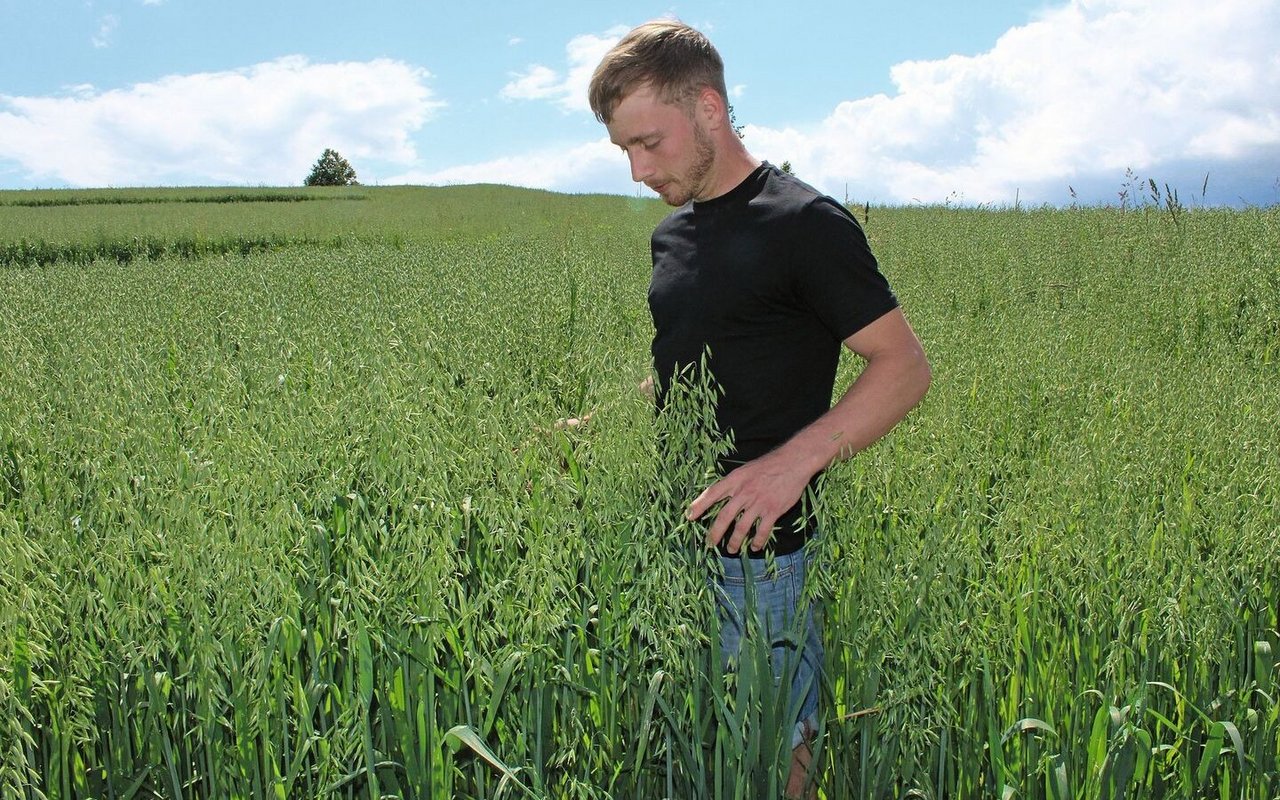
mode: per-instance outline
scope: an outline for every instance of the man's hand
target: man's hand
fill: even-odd
[[[709,547],[717,547],[727,532],[732,531],[725,549],[732,554],[738,553],[754,526],[755,532],[750,541],[751,550],[760,551],[766,545],[777,519],[798,502],[815,471],[789,457],[784,449],[779,449],[737,468],[701,493],[688,508],[686,518],[697,520],[717,504],[724,501],[709,529],[706,540]]]
[[[835,461],[851,457],[887,433],[920,401],[930,385],[931,371],[918,340],[899,308],[892,310],[846,339],[843,345],[866,360],[866,366],[836,405],[777,449],[738,468],[697,496],[685,514],[691,521],[699,518],[718,503],[724,502],[708,531],[707,543],[714,548],[731,529],[726,551],[736,554],[755,525],[750,547],[759,552],[766,544],[778,518],[799,500],[810,478]]]

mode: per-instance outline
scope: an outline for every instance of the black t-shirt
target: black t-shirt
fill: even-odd
[[[719,432],[733,434],[733,450],[720,466],[726,472],[779,446],[829,409],[842,341],[897,306],[897,300],[877,266],[861,227],[842,205],[766,162],[730,192],[712,200],[685,204],[661,222],[652,236],[653,272],[648,296],[655,329],[652,350],[661,403],[675,374],[700,363],[705,351],[711,376],[721,392],[716,411]],[[781,555],[799,548],[811,530],[811,519],[799,523],[799,503],[778,522],[773,551]]]

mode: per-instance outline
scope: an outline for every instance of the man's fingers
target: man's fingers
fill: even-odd
[[[702,492],[688,507],[686,511],[686,518],[689,520],[695,520],[701,517],[704,512],[713,504],[707,499],[712,491],[719,484],[715,484]]]
[[[709,547],[717,547],[730,526],[737,517],[740,509],[731,510],[727,505],[718,512],[707,532],[706,541]]]
[[[732,535],[726,548],[730,554],[738,554],[744,541],[747,537],[756,521],[755,519],[748,521],[744,513],[736,519]]]
[[[737,521],[733,535],[730,540],[728,550],[732,553],[736,554],[744,543],[749,545],[750,549],[757,552],[761,551],[767,543],[771,535],[775,519],[766,520],[757,516],[748,523],[746,512]]]
[[[752,550],[757,551],[761,551],[767,543],[772,533],[776,518],[767,520],[761,518],[757,520],[756,530],[750,545]]]
[[[697,520],[720,505],[709,525],[705,540],[709,547],[718,547],[728,534],[725,548],[730,553],[737,553],[745,543],[753,550],[760,551],[766,546],[779,513],[770,497],[760,497],[750,482],[742,479],[748,469],[741,467],[709,487],[696,497],[686,510],[686,519]]]
[[[738,520],[743,511],[744,503],[731,498],[717,513],[708,530],[706,541],[709,547],[717,546],[728,531]]]
[[[702,492],[689,506],[686,512],[686,518],[691,521],[699,518],[717,503],[724,499],[731,497],[732,493],[725,485],[725,480],[721,479]]]
[[[731,554],[737,554],[745,542],[752,550],[758,552],[763,549],[768,542],[777,518],[765,518],[756,516],[748,509],[739,513],[732,522],[732,533],[725,549]],[[718,543],[720,536],[711,545]]]

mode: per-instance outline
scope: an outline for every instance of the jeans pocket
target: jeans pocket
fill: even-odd
[[[771,560],[763,558],[755,559],[721,558],[721,574],[713,580],[728,586],[746,586],[748,573],[756,586],[767,586],[790,580],[797,570],[796,559],[792,556],[786,556]],[[746,561],[745,568],[742,561]]]

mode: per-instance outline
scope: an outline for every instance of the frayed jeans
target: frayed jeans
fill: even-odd
[[[721,653],[726,670],[736,669],[740,658],[749,657],[750,653],[740,655],[744,638],[748,638],[744,620],[750,596],[761,635],[770,647],[770,663],[775,687],[785,678],[791,682],[786,718],[792,729],[792,749],[802,743],[816,728],[819,688],[824,653],[817,618],[802,596],[809,559],[809,549],[805,547],[793,553],[768,559],[758,558],[720,557],[721,573],[710,578],[719,616]]]

